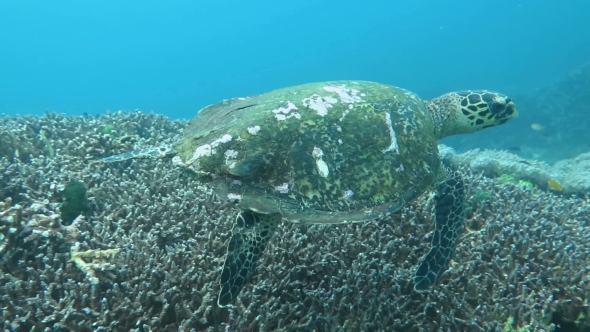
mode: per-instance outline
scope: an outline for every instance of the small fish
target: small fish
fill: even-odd
[[[531,123],[531,128],[534,130],[538,131],[542,131],[545,130],[545,126],[542,125],[537,123],[533,123],[532,125]]]
[[[548,186],[552,189],[556,191],[561,192],[565,189],[563,187],[558,181],[551,179],[547,181]]]

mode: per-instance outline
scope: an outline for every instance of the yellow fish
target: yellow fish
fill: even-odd
[[[551,179],[547,181],[548,186],[552,189],[556,191],[561,192],[564,190],[563,186],[558,182],[555,180]]]
[[[534,130],[541,131],[545,129],[545,126],[542,125],[537,123],[533,123],[532,125],[531,123],[531,128]]]

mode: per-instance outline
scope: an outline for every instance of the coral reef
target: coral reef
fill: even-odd
[[[480,172],[489,177],[498,177],[499,184],[510,182],[519,183],[526,187],[536,186],[544,190],[553,190],[547,183],[551,180],[558,181],[563,188],[559,191],[565,194],[590,195],[590,153],[584,153],[574,158],[560,161],[551,166],[544,162],[533,160],[527,160],[509,152],[500,150],[484,150],[474,149],[458,155],[452,148],[442,145],[438,145],[442,158],[457,166],[468,166],[473,172]]]
[[[0,121],[0,131],[15,139],[2,142],[0,163],[0,322],[2,330],[30,331],[417,331],[554,331],[558,324],[571,324],[580,331],[588,327],[587,312],[590,305],[590,224],[589,199],[526,188],[513,183],[502,183],[463,167],[469,194],[468,224],[450,269],[432,291],[421,295],[411,290],[413,270],[428,246],[432,229],[432,204],[426,196],[389,218],[356,225],[282,225],[261,259],[257,274],[232,307],[221,309],[216,306],[217,280],[236,208],[216,198],[212,191],[188,173],[175,170],[167,160],[130,160],[119,164],[89,165],[94,159],[136,148],[173,142],[185,123],[156,115],[134,112],[109,114],[95,118],[48,114],[42,117],[8,117]],[[75,180],[85,184],[88,209],[68,226],[60,214],[65,184]],[[17,143],[29,140],[28,157],[23,159]],[[35,139],[42,127],[47,140]]]

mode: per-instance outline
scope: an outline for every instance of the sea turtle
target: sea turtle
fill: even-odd
[[[251,97],[230,99],[204,108],[188,123],[181,140],[172,146],[148,148],[105,158],[100,162],[113,162],[132,158],[173,156],[172,164],[191,170],[210,183],[220,198],[234,201],[240,210],[236,217],[220,280],[219,306],[225,306],[233,302],[253,273],[257,262],[280,221],[300,223],[331,223],[364,222],[391,214],[429,189],[435,189],[435,227],[429,252],[422,259],[414,275],[414,290],[421,292],[436,282],[447,268],[464,224],[464,185],[460,175],[441,163],[436,140],[455,134],[469,133],[505,123],[518,115],[512,99],[502,94],[486,91],[451,92],[431,100],[421,100],[416,94],[398,87],[368,81],[329,81],[289,87]]]

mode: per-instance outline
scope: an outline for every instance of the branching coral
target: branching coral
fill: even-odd
[[[79,251],[80,244],[77,241],[71,248],[71,255],[72,257],[70,261],[74,263],[80,270],[84,272],[91,284],[98,284],[99,280],[96,275],[95,271],[113,270],[117,266],[107,261],[119,252],[119,249],[95,250]]]
[[[41,203],[35,202],[24,208],[20,205],[16,205],[12,206],[12,199],[10,198],[0,204],[0,233],[2,237],[0,244],[0,255],[11,247],[14,248],[21,244],[25,244],[45,238],[55,238],[66,242],[71,243],[77,239],[79,235],[77,227],[82,218],[76,220],[72,225],[64,226],[61,222],[60,216],[52,211],[51,211],[48,203]]]
[[[0,327],[10,330],[145,331],[151,330],[184,331],[442,331],[501,331],[507,326],[513,330],[550,331],[553,323],[572,323],[585,328],[589,294],[590,211],[588,198],[560,195],[537,189],[529,190],[516,184],[500,184],[494,179],[463,169],[472,208],[455,258],[441,282],[425,295],[413,292],[411,282],[414,268],[428,246],[432,232],[432,207],[425,196],[387,219],[352,225],[313,226],[284,224],[268,246],[256,274],[232,307],[221,309],[215,305],[220,269],[236,210],[231,204],[223,203],[196,179],[177,171],[166,161],[142,160],[91,168],[88,161],[103,154],[96,149],[122,152],[123,147],[113,147],[101,129],[112,122],[132,133],[139,125],[144,128],[128,148],[143,147],[172,141],[183,125],[158,116],[133,112],[112,114],[92,119],[55,116],[25,119],[33,126],[45,126],[50,132],[55,151],[54,159],[44,158],[41,145],[28,163],[0,158],[0,232],[10,241],[0,256]],[[60,187],[75,178],[87,186],[88,213],[68,226],[59,221]],[[17,118],[6,120],[18,137],[23,119]]]

